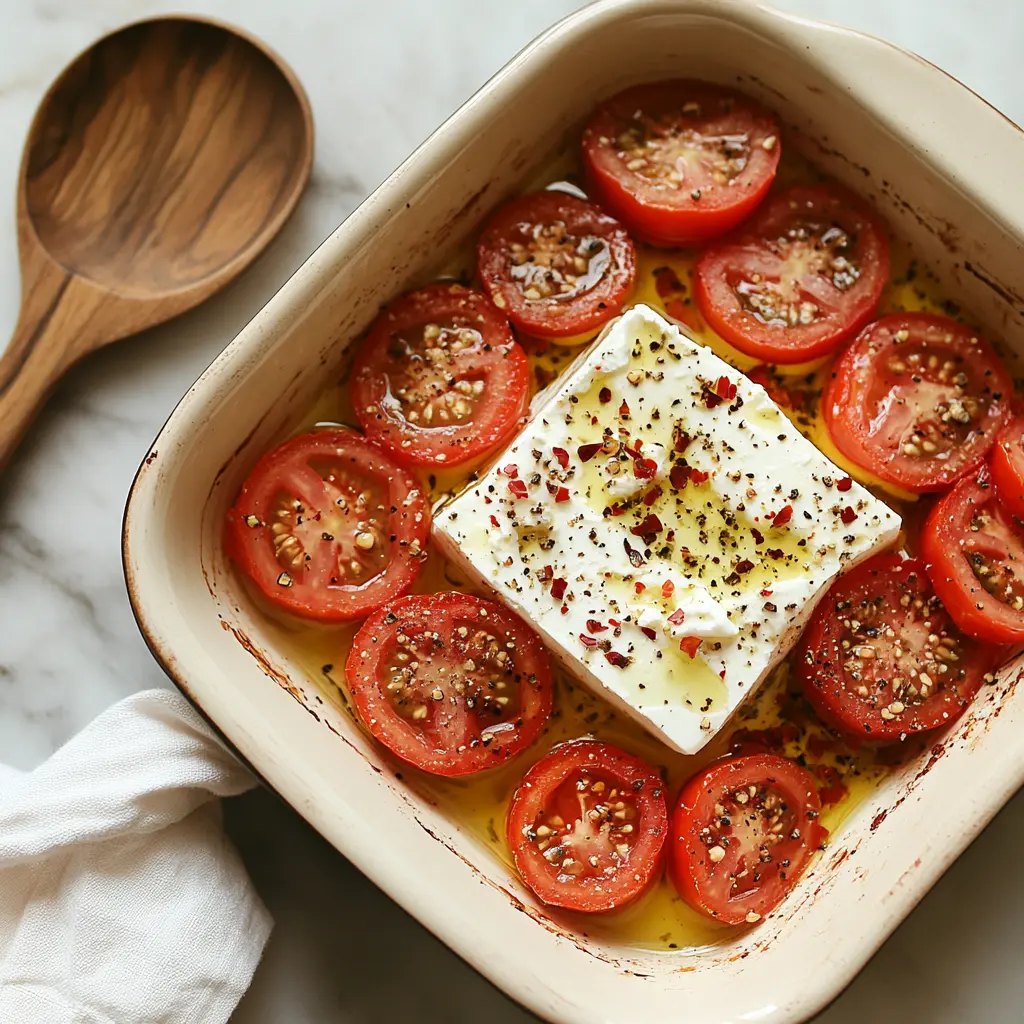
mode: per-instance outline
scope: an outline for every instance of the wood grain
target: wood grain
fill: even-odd
[[[218,24],[181,18],[164,18],[127,27],[101,40],[66,69],[43,100],[33,122],[22,163],[18,199],[18,237],[22,276],[22,307],[13,338],[0,359],[0,467],[62,373],[85,353],[186,311],[223,286],[249,264],[285,222],[307,182],[311,166],[313,130],[308,101],[291,72],[261,46]]]

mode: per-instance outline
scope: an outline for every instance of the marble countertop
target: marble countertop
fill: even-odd
[[[0,761],[31,768],[111,702],[138,689],[166,684],[136,631],[124,591],[119,550],[122,504],[139,461],[179,396],[325,235],[425,136],[538,31],[579,5],[573,0],[376,0],[192,0],[188,9],[239,24],[269,42],[292,64],[310,92],[317,128],[317,157],[310,189],[282,235],[242,279],[194,313],[95,355],[67,375],[0,484]],[[369,883],[287,807],[260,790],[228,803],[226,821],[277,924],[252,988],[232,1019],[237,1024],[377,1024],[412,1021],[523,1024],[534,1019],[502,996]],[[1024,796],[1018,795],[956,864],[839,999],[818,1018],[825,1024],[863,1021],[1008,1022],[1024,1018],[1024,978],[1017,955],[1024,900],[1018,854],[1024,835]],[[13,200],[20,150],[34,107],[61,66],[99,35],[128,21],[182,7],[156,0],[0,0],[0,196],[12,197],[0,206],[0,334],[14,326],[19,295]],[[854,25],[916,50],[954,74],[1018,121],[1024,123],[1024,83],[1020,82],[1019,46],[1024,37],[1024,5],[1018,0],[900,0],[779,0],[786,10]]]

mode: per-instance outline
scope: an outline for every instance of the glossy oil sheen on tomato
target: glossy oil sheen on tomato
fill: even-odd
[[[792,724],[782,716],[790,706],[788,665],[780,667],[752,704],[741,708],[734,722],[698,756],[678,755],[646,735],[637,725],[615,714],[611,707],[560,672],[556,674],[555,712],[539,742],[509,765],[476,777],[454,780],[432,777],[395,763],[403,782],[423,795],[469,832],[499,860],[511,867],[511,857],[503,835],[510,797],[526,770],[556,743],[581,736],[595,736],[640,755],[664,771],[672,800],[685,780],[712,759],[728,752],[730,738],[738,729],[775,738],[777,752],[805,759],[813,770],[834,772],[844,796],[823,811],[821,821],[834,838],[849,815],[871,792],[888,769],[869,752],[830,749],[830,740],[817,723],[803,721],[794,738]],[[548,911],[552,920],[594,940],[646,949],[683,951],[727,939],[739,930],[706,919],[684,904],[665,878],[637,904],[615,913],[594,916]],[[692,297],[693,252],[662,252],[638,245],[638,280],[634,301],[646,303],[683,323],[696,337],[742,371],[749,372],[757,363],[714,335],[700,317]],[[785,375],[772,375],[765,380],[794,422],[827,456],[906,515],[914,497],[886,486],[843,460],[827,438],[819,417],[819,398],[828,361],[785,368]],[[341,671],[356,626],[328,630],[284,620],[269,610],[282,645],[295,652],[324,696],[351,715]],[[898,241],[892,247],[892,276],[879,310],[922,309],[960,316],[960,309],[943,300],[934,278],[914,261]],[[553,344],[527,343],[536,390],[548,384],[571,364],[580,350]],[[320,423],[355,423],[346,386],[328,390],[296,430],[308,430]],[[434,551],[415,589],[424,592],[464,587],[464,583]],[[809,166],[788,152],[783,158],[776,188],[820,179]],[[472,466],[428,478],[436,499],[462,488],[468,481]],[[470,280],[473,238],[440,271]],[[563,160],[531,187],[575,174],[571,163]]]

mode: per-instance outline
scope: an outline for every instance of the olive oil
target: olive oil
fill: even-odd
[[[562,741],[588,735],[616,744],[648,760],[663,772],[670,797],[704,764],[733,750],[771,749],[802,761],[819,777],[827,803],[820,820],[834,840],[846,818],[888,771],[883,759],[868,750],[849,750],[820,726],[800,697],[788,663],[783,663],[756,696],[741,707],[732,723],[699,755],[686,757],[668,749],[561,671],[556,669],[555,710],[541,738],[524,754],[500,768],[463,779],[442,779],[401,765],[401,778],[468,830],[502,862],[512,865],[505,832],[507,809],[516,786],[530,765]],[[685,325],[701,341],[733,365],[764,383],[795,424],[833,461],[901,512],[916,497],[884,484],[844,460],[830,442],[820,417],[819,401],[828,361],[768,370],[719,339],[702,320],[693,298],[693,251],[664,252],[640,247],[635,302],[644,302]],[[550,912],[550,916],[591,938],[642,949],[685,950],[722,941],[739,930],[710,920],[688,908],[665,877],[639,903],[615,913],[593,916]],[[297,655],[323,696],[352,714],[344,688],[344,662],[357,625],[329,629],[284,620],[270,613],[281,643]],[[956,314],[941,297],[936,280],[915,262],[899,241],[892,242],[892,275],[879,312],[919,309]],[[526,340],[537,391],[567,371],[580,349]],[[355,423],[345,384],[325,391],[299,429],[308,430],[320,424]],[[419,592],[472,588],[433,550],[415,589]],[[472,478],[471,469],[461,468],[428,478],[436,503],[463,488]],[[779,182],[783,187],[820,178],[813,169],[788,152],[780,166]],[[470,254],[466,252],[445,270],[467,281],[472,280]],[[721,682],[709,669],[708,694],[720,690]]]

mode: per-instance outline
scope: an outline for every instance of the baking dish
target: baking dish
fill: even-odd
[[[1016,663],[980,695],[968,715],[918,759],[892,775],[854,814],[780,910],[761,926],[723,944],[661,953],[614,945],[568,929],[541,910],[508,869],[476,840],[409,788],[347,715],[322,698],[306,666],[275,644],[264,620],[227,568],[219,543],[222,514],[256,457],[291,428],[345,365],[346,350],[385,300],[432,273],[489,212],[573,139],[596,100],[635,82],[682,74],[737,84],[775,109],[790,128],[789,143],[873,201],[954,296],[969,306],[991,333],[1020,349],[1024,303],[1015,281],[1024,234],[1024,197],[1015,184],[1024,141],[1018,128],[946,74],[911,54],[854,32],[804,21],[743,0],[605,0],[560,23],[528,47],[430,138],[323,244],[188,392],[155,442],[136,478],[125,517],[124,558],[129,592],[142,632],[168,674],[265,780],[374,881],[492,981],[543,1018],[568,1024],[805,1020],[838,992],[1024,779],[1024,699],[1015,692],[1024,667]]]

